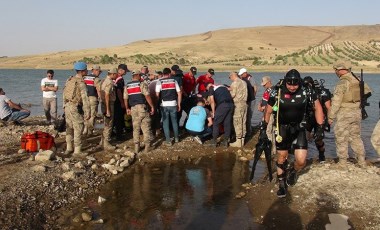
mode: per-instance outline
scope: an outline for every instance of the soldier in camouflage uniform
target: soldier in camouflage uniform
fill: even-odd
[[[336,118],[336,124],[334,128],[337,151],[337,155],[339,159],[339,163],[343,166],[345,166],[347,162],[348,152],[348,144],[350,144],[358,159],[359,166],[365,167],[365,151],[362,139],[361,138],[361,121],[360,98],[360,92],[359,81],[351,72],[351,62],[340,60],[335,63],[333,67],[337,76],[338,76],[339,80],[334,91],[332,100],[331,107],[328,113],[328,121],[330,126]],[[365,93],[370,91],[369,87],[365,83]]]
[[[101,102],[101,110],[104,117],[104,127],[102,137],[100,142],[100,146],[101,146],[106,150],[113,150],[116,148],[109,143],[109,142],[113,125],[114,117],[114,105],[116,98],[116,90],[114,86],[114,81],[117,77],[118,69],[114,68],[109,70],[107,76],[101,84],[100,88]]]
[[[244,140],[246,133],[246,127],[247,111],[248,107],[247,102],[248,91],[246,82],[239,78],[237,73],[233,72],[229,76],[232,82],[230,89],[231,96],[233,99],[234,104],[233,121],[233,125],[235,130],[236,136],[236,141],[230,144],[231,147],[236,147],[240,148],[240,147],[244,146]]]
[[[380,120],[379,120],[376,125],[373,131],[371,138],[371,142],[378,155],[380,155]]]
[[[133,140],[135,147],[135,152],[137,155],[140,150],[140,129],[142,130],[144,137],[145,149],[145,153],[148,153],[150,151],[151,139],[151,124],[150,115],[154,115],[154,106],[149,93],[148,86],[145,82],[140,82],[141,76],[141,72],[135,69],[132,73],[132,81],[127,83],[125,87],[124,94],[123,99],[124,97],[125,106],[127,110],[127,114],[129,114],[132,116],[133,128]],[[148,111],[147,102],[151,108]]]
[[[86,63],[82,62],[77,62],[74,64],[74,68],[77,74],[69,78],[66,83],[63,92],[63,103],[66,119],[66,140],[67,146],[65,154],[68,154],[74,151],[74,155],[82,155],[82,134],[84,126],[84,121],[89,119],[90,115],[89,100],[87,94],[86,86],[84,82],[83,77],[87,75],[87,67]],[[73,146],[73,138],[74,140],[74,149]]]
[[[93,132],[95,123],[95,119],[98,111],[98,107],[100,94],[100,85],[101,81],[99,77],[102,71],[101,72],[101,67],[98,65],[94,65],[92,68],[92,73],[89,75],[84,77],[84,81],[86,85],[87,89],[87,93],[89,98],[90,106],[90,118],[85,124],[83,135],[91,135]]]

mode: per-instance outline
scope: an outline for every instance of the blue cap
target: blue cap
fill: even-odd
[[[74,69],[77,70],[81,71],[82,70],[87,70],[87,64],[84,62],[76,62],[74,65]]]

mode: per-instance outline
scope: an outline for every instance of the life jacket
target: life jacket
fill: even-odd
[[[146,100],[144,95],[142,94],[140,84],[141,86],[141,82],[139,81],[132,81],[126,84],[126,88],[128,96],[128,103],[130,107],[132,107],[139,104],[146,104]]]
[[[84,81],[86,85],[87,91],[88,96],[91,96],[98,97],[98,95],[95,85],[95,81],[96,77],[92,75],[89,75],[84,77]]]
[[[37,131],[33,133],[26,133],[22,135],[21,140],[21,149],[25,149],[28,152],[36,152],[40,150],[40,149],[45,150],[50,150],[54,145],[55,147],[54,137],[48,133],[40,131]]]
[[[165,78],[159,80],[161,84],[161,91],[160,96],[161,100],[166,101],[172,101],[177,100],[178,95],[176,89],[176,80],[173,78]]]
[[[65,102],[71,102],[77,104],[82,104],[81,92],[80,91],[79,85],[82,80],[83,82],[83,79],[76,77],[71,76],[66,82],[63,92]]]

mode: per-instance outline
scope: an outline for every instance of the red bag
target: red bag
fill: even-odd
[[[40,150],[40,149],[45,150],[50,150],[54,145],[55,147],[54,137],[48,133],[40,131],[37,131],[33,133],[25,133],[21,138],[21,148],[26,150],[28,152],[36,152]]]

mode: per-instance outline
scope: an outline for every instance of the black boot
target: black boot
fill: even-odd
[[[296,183],[298,179],[298,174],[296,170],[295,171],[294,167],[291,167],[291,168],[288,173],[286,183],[288,184],[286,185],[293,186],[296,184]]]
[[[277,192],[277,196],[280,198],[282,198],[286,197],[287,191],[286,177],[284,173],[280,175],[276,175],[278,176],[279,186],[279,190]]]
[[[325,162],[325,157],[324,152],[320,152],[319,155],[319,163],[321,163],[321,164]]]
[[[228,139],[224,139],[221,143],[221,146],[226,147],[230,146],[229,145],[229,143]]]

